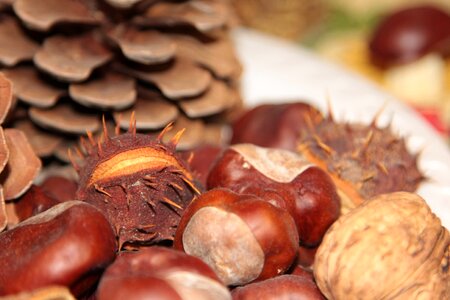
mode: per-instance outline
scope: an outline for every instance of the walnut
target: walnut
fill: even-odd
[[[364,203],[335,222],[327,232],[317,252],[314,268],[315,275],[319,288],[328,299],[446,299],[450,293],[450,274],[449,270],[450,248],[450,240],[449,231],[441,225],[440,220],[435,216],[422,198],[415,194],[403,192],[382,195]]]

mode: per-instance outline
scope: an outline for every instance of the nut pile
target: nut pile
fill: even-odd
[[[298,116],[304,119],[304,129],[300,131],[289,122],[274,127],[297,142],[288,141],[294,149],[269,148],[250,143],[238,143],[222,147],[202,147],[189,152],[180,152],[175,149],[183,131],[172,134],[169,140],[163,137],[174,128],[169,124],[157,137],[136,132],[133,118],[128,133],[109,134],[106,121],[103,125],[104,134],[102,139],[91,138],[82,142],[82,160],[72,160],[81,177],[78,182],[56,177],[48,178],[40,185],[34,185],[10,206],[18,221],[0,234],[0,263],[4,266],[0,271],[0,295],[20,299],[33,296],[37,299],[74,299],[125,299],[277,299],[281,297],[309,299],[351,299],[410,298],[445,299],[450,290],[449,279],[450,240],[448,231],[420,197],[410,192],[385,193],[375,197],[368,197],[342,215],[343,200],[333,174],[312,162],[295,147],[307,140],[307,131],[320,125],[324,119],[317,110],[303,103],[275,105],[277,113],[301,110]],[[235,127],[244,124],[240,118]],[[257,106],[256,110],[270,112]]]

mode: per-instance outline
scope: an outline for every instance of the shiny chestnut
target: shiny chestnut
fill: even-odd
[[[319,121],[322,117],[321,112],[306,102],[293,102],[295,103],[271,104],[265,104],[257,106],[247,111],[238,118],[233,124],[233,129],[232,144],[251,143],[262,147],[279,148],[295,151],[304,129]]]
[[[220,187],[228,188],[240,194],[253,194],[279,207],[288,211],[295,221],[302,246],[315,247],[319,244],[324,234],[331,224],[340,216],[340,200],[333,182],[326,172],[310,163],[298,154],[285,150],[259,147],[251,144],[237,144],[226,149],[211,170],[208,178],[207,185],[209,189]]]
[[[200,299],[230,300],[231,296],[228,290],[220,281],[212,270],[204,262],[197,258],[180,251],[164,247],[155,246],[147,248],[142,248],[138,251],[132,252],[122,252],[111,266],[107,269],[103,275],[96,294],[98,300],[147,299],[169,300]]]
[[[199,258],[206,262],[226,285],[234,286],[268,278],[284,273],[293,262],[297,254],[299,242],[294,220],[286,211],[271,204],[254,195],[243,195],[235,193],[228,189],[219,188],[205,192],[189,205],[181,219],[175,236],[174,247]]]
[[[70,287],[75,296],[79,296],[86,292],[94,286],[103,270],[115,257],[117,248],[115,236],[111,226],[104,215],[92,205],[78,201],[69,201],[57,205],[43,212],[20,223],[15,227],[0,234],[0,274],[0,295],[5,295],[28,291],[51,285],[62,285]]]
[[[236,288],[232,292],[233,300],[252,300],[256,299],[261,300],[296,299],[315,300],[324,300],[326,299],[321,293],[316,284],[308,276],[294,275],[283,275],[263,281],[249,284],[245,286]]]
[[[374,31],[369,44],[369,50],[373,63],[381,67],[389,67],[395,65],[409,63],[429,53],[434,52],[446,55],[450,54],[450,14],[443,10],[430,5],[422,5],[404,9],[396,12],[384,18],[379,24]]]
[[[52,197],[45,193],[41,187],[36,185],[32,185],[25,194],[15,201],[13,207],[18,220],[21,221],[38,214],[60,203],[58,200]]]

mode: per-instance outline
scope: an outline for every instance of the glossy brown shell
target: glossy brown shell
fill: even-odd
[[[111,226],[103,214],[93,206],[79,201],[69,201],[58,205],[21,223],[13,228],[0,234],[0,245],[3,250],[0,254],[0,262],[2,266],[0,270],[0,295],[13,294],[55,284],[64,285],[71,288],[75,295],[79,296],[95,284],[103,268],[113,261],[116,254],[117,246]]]
[[[388,67],[393,65],[409,63],[431,52],[435,52],[444,55],[450,54],[450,14],[443,10],[430,5],[422,5],[408,8],[398,11],[388,16],[380,22],[373,34],[369,44],[369,49],[372,60],[376,65],[383,67]]]

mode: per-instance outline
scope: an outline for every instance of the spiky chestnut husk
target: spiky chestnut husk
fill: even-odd
[[[297,150],[308,159],[329,172],[338,188],[344,212],[360,204],[365,200],[380,194],[398,191],[415,191],[420,183],[425,179],[417,165],[418,154],[411,154],[406,147],[405,140],[395,135],[389,126],[381,128],[376,125],[377,118],[369,125],[356,123],[352,124],[335,122],[331,113],[326,117],[324,117],[321,122],[304,130],[302,140]]]
[[[131,126],[129,132],[111,137],[107,134],[105,126],[103,142],[97,142],[91,137],[89,146],[84,142],[84,149],[87,154],[81,167],[74,163],[80,177],[77,199],[93,204],[106,214],[116,231],[120,247],[130,248],[146,244],[154,244],[164,240],[172,240],[181,215],[185,208],[200,191],[187,165],[175,152],[176,145],[183,131],[178,132],[167,144],[162,142],[163,134],[171,128],[169,124],[157,138],[143,134],[137,134],[134,126]]]

